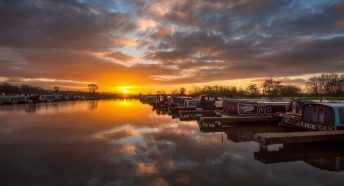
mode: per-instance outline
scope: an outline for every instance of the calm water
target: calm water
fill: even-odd
[[[88,101],[41,104],[35,106],[23,105],[0,106],[0,185],[142,185],[344,185],[344,151],[341,145],[309,146],[294,146],[274,147],[268,152],[260,151],[258,145],[251,141],[253,133],[260,131],[279,130],[273,127],[261,126],[243,127],[214,132],[214,129],[200,129],[196,121],[182,122],[167,115],[159,115],[148,105],[144,105],[135,100],[119,101]]]

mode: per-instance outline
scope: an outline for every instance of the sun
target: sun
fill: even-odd
[[[122,87],[118,87],[116,88],[118,92],[119,92],[126,95],[131,93],[132,92],[131,88],[133,87],[127,86],[120,86]]]

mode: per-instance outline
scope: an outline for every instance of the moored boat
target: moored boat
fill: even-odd
[[[252,99],[226,99],[226,97],[223,101],[223,108],[222,113],[225,114],[232,116],[272,116],[276,113],[283,113],[287,110],[289,103],[290,102],[276,102],[257,99],[258,100]]]
[[[223,98],[223,107],[222,111],[216,113],[217,117],[200,117],[200,122],[215,123],[220,126],[223,123],[253,123],[251,122],[258,123],[263,123],[273,121],[273,117],[275,113],[280,112],[285,112],[288,106],[289,102],[283,102],[281,101],[277,102],[269,101],[258,99],[233,99]]]
[[[279,124],[280,126],[295,130],[310,130],[314,131],[319,130],[333,130],[344,129],[344,102],[329,102],[311,101],[304,103],[296,102],[296,104],[292,104],[293,108],[292,107],[292,112],[287,112],[284,114],[280,114],[283,119]]]

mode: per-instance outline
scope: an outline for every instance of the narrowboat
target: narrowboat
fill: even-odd
[[[140,99],[140,100],[142,103],[146,103],[152,105],[154,101],[156,98],[155,96],[142,96]]]
[[[231,116],[272,116],[276,113],[283,113],[287,110],[289,103],[290,102],[275,102],[262,100],[246,99],[229,99],[225,98],[224,100],[223,98],[223,108],[222,113]]]
[[[86,96],[82,95],[76,95],[71,99],[78,100],[86,100],[87,99]]]
[[[198,106],[198,100],[196,99],[188,99],[184,101],[184,106],[187,108],[197,108]]]
[[[209,114],[211,112],[215,112],[209,115],[214,115],[216,110],[221,109],[223,108],[221,107],[217,107],[216,101],[220,100],[216,97],[208,94],[203,94],[205,95],[201,95],[196,99],[189,97],[176,98],[180,100],[178,101],[177,102],[178,107],[174,107],[170,108],[171,111],[184,112],[185,110],[185,113],[180,113],[180,118],[189,119],[196,119],[205,113]],[[193,112],[193,110],[197,110],[197,114]],[[192,111],[189,114],[188,111]]]
[[[20,104],[25,104],[30,102],[31,101],[29,96],[23,95],[21,95],[17,97],[17,103]]]
[[[301,117],[304,106],[308,104],[319,102],[320,101],[310,100],[291,100],[287,108],[286,112],[276,112],[274,115],[274,117],[280,119],[278,120],[282,120],[285,116],[286,114],[290,116],[297,117]]]
[[[11,104],[24,103],[28,103],[29,101],[28,97],[24,95],[11,95],[9,96],[0,96],[0,104]]]
[[[61,101],[62,99],[62,97],[60,95],[56,94],[52,95],[40,95],[39,97],[39,101],[42,102],[52,102]]]
[[[181,106],[181,107],[185,106],[185,102],[188,100],[194,100],[194,98],[186,96],[175,96],[173,97],[172,98],[172,103],[176,105],[174,106]]]
[[[216,110],[217,108],[215,103],[217,102],[215,101],[218,101],[217,97],[207,94],[203,95],[200,95],[198,98],[198,107],[199,107],[205,110]]]
[[[305,103],[299,104],[298,102],[290,104],[292,105],[291,111],[293,112],[288,112],[284,114],[281,114],[282,120],[279,124],[280,126],[295,130],[310,130],[314,131],[321,130],[333,130],[344,129],[344,102],[318,102],[313,101]]]
[[[167,100],[167,96],[164,94],[158,94],[156,97],[155,103],[157,106],[161,106],[160,105],[165,103]]]
[[[12,104],[13,98],[10,96],[0,96],[0,105],[3,104]]]
[[[177,97],[172,97],[172,102],[173,106],[169,107],[168,108],[168,113],[172,115],[173,117],[174,118],[178,116],[179,114],[178,112],[181,110],[194,110],[198,107],[196,105],[197,100],[193,99],[195,98],[184,96],[175,96]]]
[[[223,109],[219,113],[217,110],[215,117],[200,117],[200,122],[207,123],[214,123],[218,126],[221,126],[222,124],[235,123],[246,123],[244,124],[253,123],[259,123],[274,122],[274,114],[278,112],[285,112],[288,106],[289,102],[275,102],[258,99],[235,99],[223,98]]]

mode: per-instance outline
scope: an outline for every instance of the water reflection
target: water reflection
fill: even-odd
[[[316,169],[305,163],[293,162],[276,166],[256,161],[252,155],[259,150],[258,144],[250,141],[250,133],[263,129],[253,127],[244,129],[239,127],[213,133],[199,127],[196,121],[182,122],[167,115],[159,115],[148,105],[144,105],[135,100],[85,101],[37,104],[34,112],[26,112],[27,105],[0,106],[0,185],[278,185],[334,185],[343,184],[342,175]],[[223,139],[222,135],[227,135],[229,140]]]
[[[332,144],[326,143],[321,144],[316,144],[285,144],[277,150],[271,151],[261,150],[254,153],[254,158],[266,164],[286,162],[299,161],[303,161],[313,166],[324,170],[333,171],[344,171],[344,151],[342,143],[330,143]]]
[[[200,126],[200,131],[204,133],[222,132],[226,134],[227,135],[227,139],[231,141],[236,143],[243,142],[249,142],[254,141],[254,135],[258,133],[279,132],[285,132],[285,130],[284,129],[273,124],[252,124],[226,125],[219,126],[215,125],[216,124],[198,122],[199,128]]]
[[[95,100],[93,100],[89,101],[89,103],[88,110],[91,111],[95,110],[97,107],[97,103],[99,103]]]

